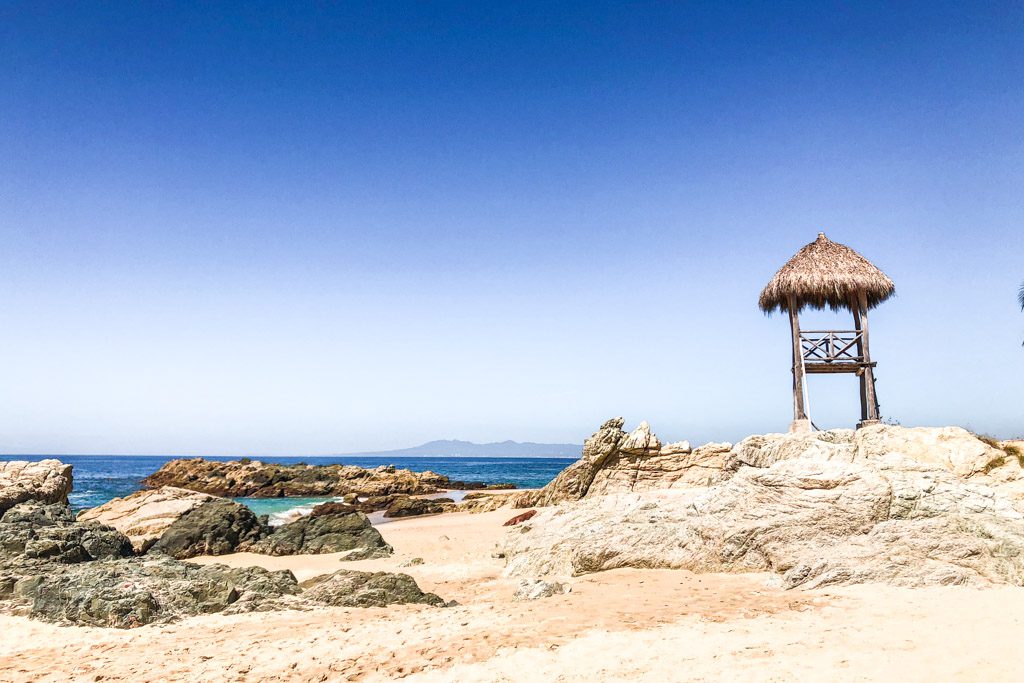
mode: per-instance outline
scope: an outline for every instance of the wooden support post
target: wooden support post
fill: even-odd
[[[867,405],[866,418],[861,424],[879,422],[879,412],[872,366],[870,365],[871,359],[870,352],[867,301],[863,291],[859,296],[859,304],[862,327],[864,366],[863,380],[864,384],[865,398]]]
[[[791,324],[792,344],[793,397],[794,403],[794,424],[790,429],[795,431],[798,422],[807,420],[804,403],[804,384],[803,357],[797,308],[795,298],[790,297],[788,301],[788,310]]]
[[[855,297],[851,297],[851,310],[853,314],[855,329],[858,338],[856,346],[857,350],[857,355],[861,360],[861,362],[866,362],[863,332],[859,300]],[[858,373],[860,399],[861,413],[861,422],[868,420],[868,409],[867,392],[866,388],[867,382],[865,368],[862,367]]]

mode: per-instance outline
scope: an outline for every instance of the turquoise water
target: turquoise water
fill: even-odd
[[[293,520],[296,514],[308,514],[315,506],[328,501],[340,501],[340,498],[322,497],[263,498],[243,497],[233,499],[247,506],[257,515],[267,515],[272,525],[282,524]],[[457,491],[451,491],[423,497],[444,497],[453,499],[457,502],[463,499],[465,492]],[[375,513],[370,515],[375,524],[389,521],[382,517],[380,513]]]
[[[542,487],[574,459],[556,458],[363,457],[279,457],[266,460],[286,464],[302,462],[315,465],[341,463],[371,468],[385,464],[417,471],[430,470],[447,476],[453,480],[493,483],[512,483],[521,488]],[[54,457],[73,466],[74,486],[69,501],[76,510],[94,507],[117,497],[122,497],[138,490],[142,479],[176,456],[98,456],[84,455],[40,456],[0,455],[0,460],[38,460]],[[299,506],[315,504],[329,499],[314,498],[256,499],[238,499],[250,506],[256,513],[273,515]],[[212,457],[208,459],[225,461],[235,459],[228,457]]]

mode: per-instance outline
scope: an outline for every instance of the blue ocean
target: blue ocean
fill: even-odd
[[[313,465],[348,464],[369,468],[386,465],[418,471],[429,470],[448,476],[452,480],[494,483],[513,483],[519,488],[542,487],[574,460],[569,458],[447,457],[373,457],[343,456],[339,457],[272,457],[264,460],[284,464],[305,463]],[[75,511],[96,506],[117,497],[122,497],[140,489],[142,479],[160,468],[164,464],[181,456],[118,456],[82,455],[41,456],[0,455],[0,460],[38,460],[53,457],[73,466],[74,487],[69,499]],[[317,503],[322,499],[306,498],[268,499],[244,498],[238,500],[252,508],[255,513],[273,515],[292,509]],[[226,461],[238,458],[226,457],[209,457],[205,459]]]

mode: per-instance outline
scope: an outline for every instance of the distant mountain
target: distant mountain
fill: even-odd
[[[577,458],[581,455],[582,446],[578,444],[553,444],[507,441],[482,444],[459,440],[436,440],[415,447],[385,451],[349,453],[343,455],[418,457],[554,457]]]

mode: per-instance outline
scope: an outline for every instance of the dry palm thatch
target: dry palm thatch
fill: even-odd
[[[1021,310],[1024,311],[1024,283],[1022,283],[1018,291],[1018,302],[1021,306]],[[1022,342],[1022,346],[1024,346],[1024,342]]]
[[[859,301],[862,293],[869,310],[895,294],[894,283],[880,270],[857,252],[844,245],[830,241],[822,232],[816,240],[800,249],[776,274],[761,293],[758,304],[764,312],[770,313],[776,309],[787,312],[791,297],[798,312],[805,307],[820,309],[828,307],[833,310],[844,309],[851,310],[852,302]]]

